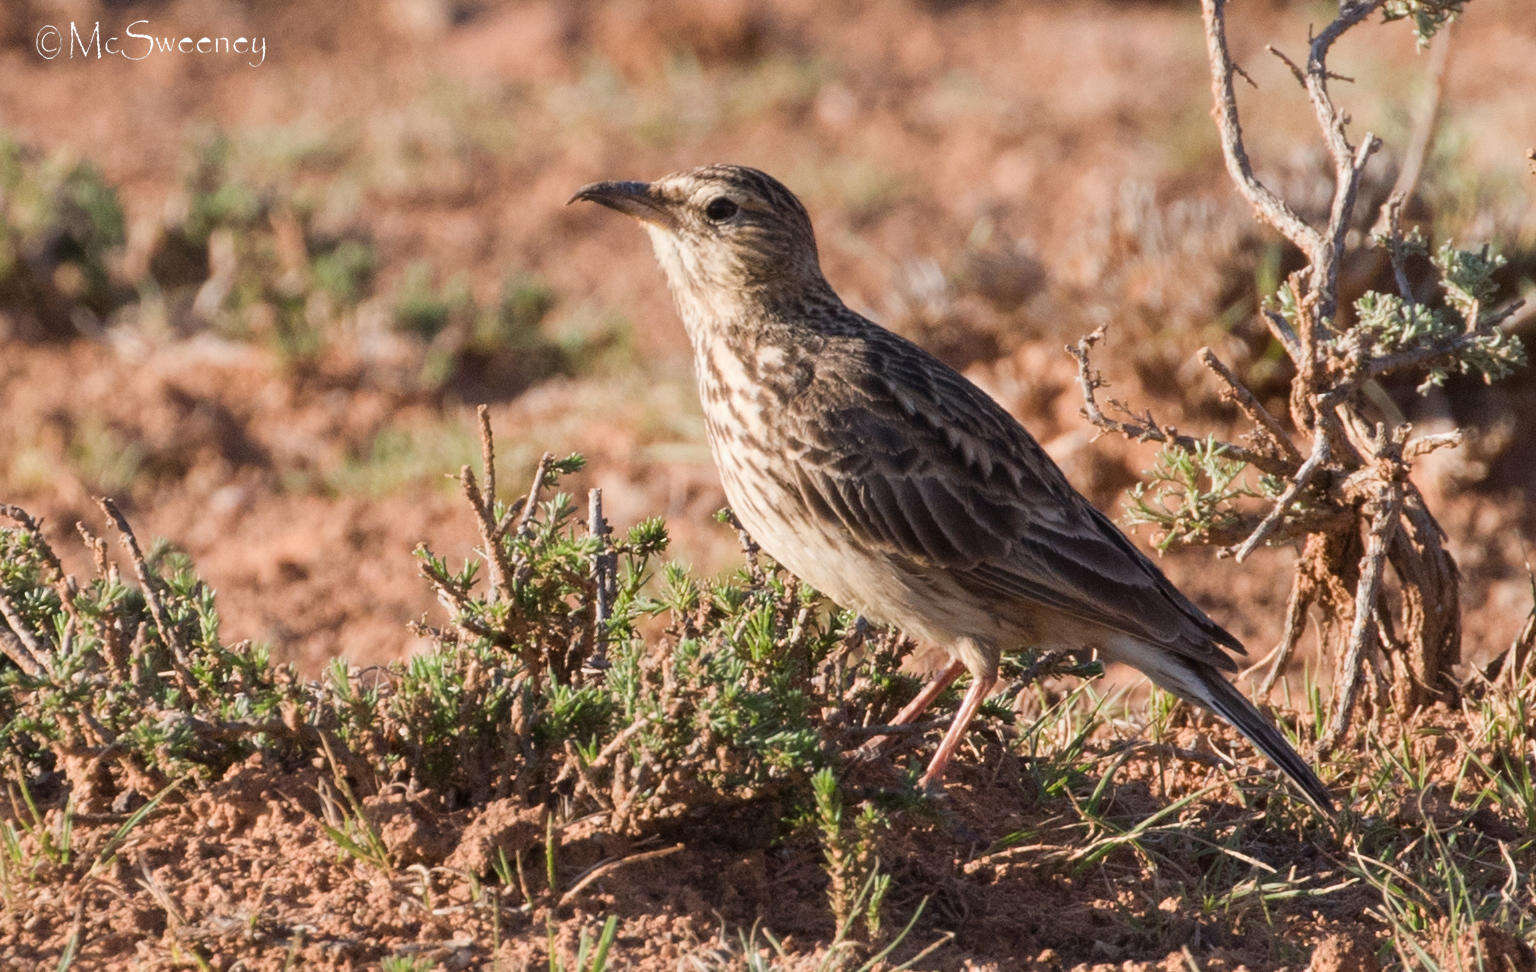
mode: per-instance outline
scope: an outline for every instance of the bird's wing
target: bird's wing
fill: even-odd
[[[1194,660],[1230,670],[1236,667],[1220,646],[1242,653],[1242,645],[1181,594],[1114,524],[1071,487],[1058,467],[1017,421],[971,382],[905,340],[883,331],[837,353],[859,355],[864,367],[839,367],[834,360],[818,372],[839,387],[788,405],[786,424],[794,441],[791,466],[802,498],[824,516],[836,519],[859,543],[882,549],[918,565],[944,569],[973,587],[1004,599],[1024,598],[1167,648]]]

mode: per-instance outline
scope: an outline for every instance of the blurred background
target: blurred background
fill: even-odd
[[[491,403],[504,490],[520,489],[541,451],[586,453],[591,463],[573,487],[600,486],[615,523],[662,513],[673,527],[674,557],[717,570],[736,560],[735,537],[708,517],[724,502],[706,449],[685,339],[642,234],[630,223],[564,201],[588,180],[645,177],[716,160],[753,164],[783,179],[811,209],[828,277],[852,306],[925,345],[999,397],[1101,507],[1115,512],[1152,451],[1089,435],[1065,344],[1104,322],[1111,327],[1098,361],[1120,397],[1190,431],[1230,432],[1234,420],[1192,355],[1209,343],[1282,413],[1287,372],[1255,309],[1299,259],[1276,235],[1257,226],[1226,178],[1214,129],[1199,12],[1194,2],[640,0],[303,0],[288,2],[6,0],[0,25],[0,499],[28,507],[63,541],[78,518],[99,526],[93,495],[117,496],[141,531],[188,550],[219,594],[228,636],[260,638],[311,673],[336,653],[366,665],[413,649],[406,622],[434,608],[409,551],[421,539],[450,556],[468,550],[474,528],[448,475],[477,457],[473,404]],[[1339,101],[1387,142],[1367,181],[1366,230],[1432,103],[1440,106],[1410,216],[1439,241],[1491,240],[1511,258],[1500,279],[1508,299],[1536,280],[1536,23],[1527,0],[1471,0],[1436,91],[1437,60],[1401,24],[1359,28],[1334,53]],[[1464,572],[1468,659],[1486,658],[1507,644],[1529,608],[1536,472],[1536,373],[1491,388],[1455,382],[1429,397],[1390,388],[1424,432],[1461,422],[1476,432],[1466,448],[1434,454],[1418,474]],[[1325,210],[1330,182],[1307,104],[1266,43],[1300,57],[1308,26],[1331,19],[1325,5],[1244,0],[1228,12],[1234,52],[1257,86],[1240,91],[1250,150],[1262,175],[1308,214]],[[1230,570],[1200,551],[1165,556],[1165,568],[1220,621],[1261,651],[1279,635],[1292,554],[1277,549]],[[154,52],[137,60],[71,47],[71,28],[139,57],[148,45],[127,35],[261,38],[265,54]],[[1381,284],[1386,268],[1369,254],[1346,268],[1346,292]],[[50,25],[65,48],[46,58]]]

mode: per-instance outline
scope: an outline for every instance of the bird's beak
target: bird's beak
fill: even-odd
[[[634,181],[609,181],[590,184],[579,189],[568,201],[567,205],[582,200],[595,202],[645,222],[668,228],[675,228],[676,221],[666,202],[657,195],[650,183]]]

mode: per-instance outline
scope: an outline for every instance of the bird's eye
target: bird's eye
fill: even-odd
[[[717,197],[708,203],[704,210],[705,216],[712,222],[724,222],[738,213],[739,205],[727,197]]]

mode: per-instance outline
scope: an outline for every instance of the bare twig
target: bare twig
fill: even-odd
[[[1262,310],[1261,317],[1275,338],[1282,346],[1293,361],[1299,360],[1300,348],[1299,339],[1289,323],[1278,313],[1267,308]]]
[[[1399,515],[1403,503],[1401,489],[1394,483],[1372,519],[1365,552],[1360,561],[1360,577],[1356,592],[1354,616],[1345,657],[1339,675],[1345,680],[1338,691],[1328,729],[1318,746],[1325,751],[1332,749],[1344,737],[1358,693],[1364,655],[1368,650],[1368,643],[1374,643],[1379,631],[1375,608],[1384,571],[1388,545],[1399,524]]]
[[[494,444],[488,406],[482,403],[477,406],[477,414],[481,443],[483,478],[488,509],[494,517],[494,505],[496,497],[496,484]]]
[[[1439,121],[1446,69],[1448,65],[1453,25],[1447,24],[1435,37],[1430,51],[1426,92],[1419,108],[1410,140],[1404,154],[1389,200],[1396,200],[1399,207],[1414,195]],[[1376,226],[1378,232],[1387,226],[1387,214],[1385,206]]]
[[[34,636],[4,592],[0,590],[0,617],[4,618],[5,626],[0,626],[0,651],[28,676],[34,676],[40,673],[42,666],[38,659],[43,653]]]
[[[931,730],[945,727],[949,721],[947,717],[909,722],[898,725],[878,724],[842,727],[839,731],[840,735],[851,741],[857,741],[872,737],[887,736],[896,739],[906,736],[919,735]]]
[[[1306,82],[1305,75],[1299,66],[1287,55],[1274,45],[1267,45],[1266,50],[1284,64],[1290,71],[1297,82],[1304,87]]]
[[[1336,311],[1339,273],[1360,182],[1370,158],[1381,146],[1381,140],[1372,133],[1367,132],[1359,147],[1338,166],[1337,173],[1338,182],[1329,217],[1328,245],[1324,249],[1325,258],[1318,270],[1325,275],[1326,283],[1318,293],[1318,315],[1325,320],[1332,320]],[[1336,126],[1342,139],[1343,123],[1336,120]],[[1348,148],[1347,138],[1343,143],[1343,148]]]
[[[493,520],[494,498],[481,493],[472,469],[467,464],[460,469],[460,479],[465,496],[475,514],[489,568],[488,585],[488,599],[493,602],[498,600],[512,569],[500,540],[496,524]]]
[[[468,465],[461,468],[460,477],[466,497],[474,510],[489,566],[489,599],[493,602],[498,599],[511,568],[500,542],[505,525],[496,521],[496,487],[494,442],[488,407],[482,403],[477,406],[476,412],[479,426],[484,492],[480,492]]]
[[[1242,674],[1247,677],[1267,663],[1269,667],[1254,694],[1261,698],[1267,696],[1294,652],[1304,632],[1307,612],[1314,598],[1311,580],[1303,573],[1297,573],[1293,580],[1292,589],[1288,599],[1285,620],[1281,638],[1269,655],[1248,668]]]
[[[1446,447],[1458,447],[1463,443],[1464,433],[1460,428],[1445,432],[1425,435],[1411,440],[1405,445],[1403,451],[1404,459],[1410,461],[1415,458]]]
[[[1286,489],[1276,501],[1273,507],[1254,531],[1232,554],[1239,564],[1268,537],[1272,534],[1289,507],[1310,484],[1312,479],[1328,460],[1330,452],[1327,437],[1320,435],[1314,439],[1312,453],[1295,473]]]
[[[153,620],[162,640],[170,651],[172,668],[188,692],[200,697],[202,693],[188,668],[190,650],[179,630],[172,622],[160,595],[158,579],[149,568],[143,552],[129,523],[112,499],[103,497],[98,500],[99,506],[120,532],[122,543],[128,553]]]
[[[508,633],[494,629],[475,619],[470,612],[471,604],[470,594],[454,583],[447,583],[435,574],[430,564],[423,560],[418,567],[419,572],[431,585],[437,593],[438,601],[443,607],[455,629],[466,639],[485,638],[498,645],[505,645],[509,643]],[[419,557],[428,551],[424,544],[418,544],[415,552]],[[430,626],[418,624],[420,630],[433,631]]]
[[[1320,252],[1323,242],[1318,233],[1304,222],[1290,207],[1255,176],[1245,148],[1236,103],[1233,79],[1236,72],[1227,46],[1224,19],[1226,0],[1201,0],[1208,54],[1212,70],[1213,112],[1220,136],[1224,157],[1229,173],[1243,195],[1260,217],[1285,236],[1308,256],[1313,257]]]
[[[744,527],[732,509],[726,508],[724,512],[728,522],[736,532],[746,563],[749,577],[754,587],[761,587],[766,581],[766,576],[760,562],[760,548]]]
[[[541,457],[535,471],[529,491],[516,514],[516,520],[512,527],[512,535],[519,537],[524,536],[530,525],[537,506],[538,497],[542,490],[544,481],[555,460],[554,454],[546,452]],[[507,531],[508,523],[498,524],[498,535]],[[513,517],[513,512],[509,511],[507,517]]]
[[[1345,127],[1346,119],[1334,106],[1326,84],[1331,76],[1326,67],[1326,58],[1332,46],[1342,34],[1374,12],[1386,0],[1354,0],[1340,5],[1340,15],[1311,41],[1305,73],[1304,84],[1335,168],[1335,188],[1329,219],[1328,245],[1322,252],[1324,259],[1313,270],[1325,272],[1327,283],[1322,296],[1336,293],[1338,264],[1353,207],[1360,177],[1369,158],[1380,146],[1380,141],[1368,132],[1358,149],[1350,145]],[[1330,303],[1319,309],[1321,317],[1330,318],[1334,310]]]
[[[1103,386],[1103,379],[1091,365],[1090,357],[1092,346],[1104,337],[1105,328],[1101,326],[1072,345],[1067,345],[1066,350],[1077,361],[1079,386],[1084,399],[1083,413],[1090,423],[1102,430],[1115,433],[1134,441],[1150,441],[1174,445],[1191,452],[1206,448],[1203,440],[1179,433],[1176,429],[1159,425],[1150,415],[1132,416],[1135,420],[1129,422],[1109,418],[1102,411],[1096,398],[1096,389]],[[1293,467],[1276,457],[1231,442],[1216,442],[1218,446],[1232,459],[1276,475],[1287,475]]]
[[[590,664],[598,668],[605,667],[608,641],[608,626],[615,586],[616,558],[610,540],[610,527],[603,514],[601,488],[594,488],[589,491],[589,533],[600,540],[599,550],[593,555],[592,570],[594,592],[593,655]]]
[[[1222,396],[1237,405],[1257,427],[1264,431],[1279,453],[1281,457],[1297,465],[1301,464],[1302,458],[1286,431],[1279,421],[1257,398],[1253,393],[1215,354],[1209,346],[1204,346],[1197,353],[1199,359],[1224,382],[1225,386]]]
[[[573,902],[585,888],[619,867],[647,860],[653,860],[676,853],[684,849],[686,845],[679,843],[667,847],[642,852],[602,862],[596,865],[572,886],[561,895],[557,906],[563,907]]]
[[[1416,311],[1417,302],[1414,297],[1403,260],[1403,235],[1401,229],[1401,211],[1407,197],[1404,193],[1394,191],[1383,206],[1380,222],[1385,226],[1386,247],[1395,282],[1398,288],[1399,294],[1407,306],[1411,321]]]

